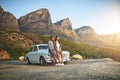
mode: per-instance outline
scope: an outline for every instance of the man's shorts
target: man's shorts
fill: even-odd
[[[56,51],[54,50],[55,51],[49,50],[49,52],[53,58],[54,56],[55,54],[56,56]]]

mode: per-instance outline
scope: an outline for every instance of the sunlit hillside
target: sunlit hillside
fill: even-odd
[[[49,36],[39,36],[34,34],[28,33],[14,32],[8,31],[10,32],[6,31],[0,31],[0,50],[6,50],[11,56],[10,60],[11,59],[18,59],[18,57],[23,55],[24,57],[25,55],[29,50],[31,46],[31,45],[36,44],[45,43],[46,45],[49,39]],[[101,58],[108,57],[113,59],[116,60],[120,61],[120,50],[116,50],[104,48],[102,48],[95,46],[91,46],[83,44],[72,42],[68,40],[61,39],[60,41],[62,45],[62,49],[65,50],[66,50],[70,51],[71,55],[75,54],[79,54],[83,56],[85,58],[83,59],[96,58]],[[21,39],[22,38],[24,39]]]

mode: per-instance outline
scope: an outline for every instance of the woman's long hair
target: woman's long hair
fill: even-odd
[[[59,39],[58,41],[60,45],[60,47],[62,47]],[[57,38],[58,37],[60,36],[56,36],[55,39],[56,42]],[[56,48],[56,45],[55,46]]]
[[[55,42],[56,41],[59,36],[56,36],[55,38]],[[58,41],[60,45],[60,40],[58,40]]]

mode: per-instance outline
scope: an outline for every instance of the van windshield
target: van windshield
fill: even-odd
[[[44,49],[48,49],[48,46],[46,45],[42,46],[39,46],[39,50]]]

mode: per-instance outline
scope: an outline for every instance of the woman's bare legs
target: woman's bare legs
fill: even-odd
[[[64,61],[63,62],[64,56],[61,52],[61,56],[62,64]]]
[[[58,64],[56,55],[55,53],[53,57],[55,61],[55,64]]]
[[[63,61],[64,57],[62,53],[63,52],[59,52],[58,54],[58,58],[61,65],[64,66],[64,65]]]
[[[57,56],[59,61],[59,63],[61,63],[61,59],[60,54],[61,53],[57,52]]]

